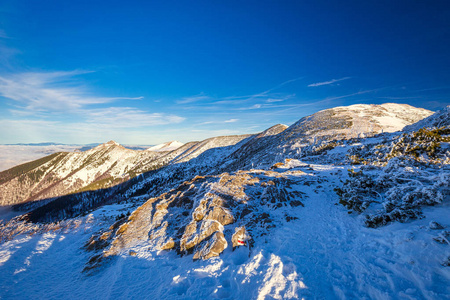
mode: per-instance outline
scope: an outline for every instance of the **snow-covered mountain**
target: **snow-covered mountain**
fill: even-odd
[[[59,196],[82,191],[108,187],[129,179],[129,170],[145,158],[147,161],[156,159],[160,155],[150,152],[136,151],[125,148],[113,141],[111,141],[83,152],[60,152],[13,168],[0,173],[0,205],[7,205],[53,198]]]
[[[450,126],[450,105],[448,105],[448,106],[432,115],[419,121],[418,122],[411,125],[406,126],[402,129],[405,131],[410,131],[419,130],[420,128],[424,128],[441,127]]]
[[[4,145],[0,145],[0,172],[11,168],[18,165],[35,160],[53,154],[57,152],[68,152],[80,150],[85,146],[81,145],[69,145],[49,143],[42,143],[38,144],[22,144]]]
[[[211,138],[200,142],[192,142],[184,145],[180,142],[174,141],[152,147],[144,151],[135,151],[125,148],[113,141],[98,146],[85,152],[71,153],[67,152],[54,154],[36,161],[28,163],[0,173],[0,205],[8,205],[52,198],[73,193],[111,187],[124,182],[140,174],[169,165],[191,162],[198,157],[194,164],[202,170],[215,168],[224,171],[248,168],[250,163],[254,166],[270,165],[276,162],[274,158],[279,159],[280,148],[292,147],[287,151],[297,150],[306,140],[313,140],[348,138],[364,135],[371,135],[383,131],[387,132],[400,130],[406,125],[411,124],[431,114],[431,112],[406,105],[392,104],[377,105],[356,105],[325,110],[303,119],[286,129],[285,125],[276,125],[259,134],[253,135],[229,136]],[[285,155],[286,149],[281,153]]]
[[[154,146],[147,149],[145,150],[150,151],[154,151],[158,152],[167,151],[171,151],[175,150],[184,145],[184,144],[178,141],[172,141],[165,143]]]
[[[249,299],[315,298],[322,299],[444,299],[450,292],[449,214],[450,188],[450,128],[447,121],[448,109],[435,113],[401,104],[339,106],[299,120],[291,126],[276,125],[258,134],[218,137],[182,145],[171,151],[146,150],[136,151],[126,149],[112,141],[82,153],[62,153],[0,173],[0,188],[12,195],[22,195],[13,189],[42,190],[42,198],[30,198],[35,205],[15,207],[30,211],[0,225],[0,297],[62,298],[70,293],[71,298],[109,298],[196,299],[202,298]],[[64,196],[47,198],[54,186]],[[77,192],[68,192],[74,185]],[[55,284],[65,288],[51,288]]]
[[[323,138],[333,138],[337,139],[369,136],[383,132],[393,132],[401,130],[407,125],[413,124],[433,114],[431,111],[404,104],[387,103],[379,105],[372,105],[360,104],[323,110],[310,116],[303,118],[291,126],[285,134],[288,136],[296,136],[299,138],[319,140]]]

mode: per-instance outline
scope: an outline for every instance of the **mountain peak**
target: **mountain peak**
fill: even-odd
[[[425,118],[433,114],[433,112],[425,109],[419,108],[404,104],[388,103],[379,105],[371,104],[358,104],[347,106],[340,106],[320,111],[312,115],[303,118],[291,126],[287,131],[292,134],[308,137],[315,136],[320,137],[331,136],[343,138],[348,138],[369,135],[384,132],[393,132],[401,130],[405,127]]]
[[[170,141],[165,143],[154,146],[147,149],[145,150],[148,151],[160,152],[165,151],[171,151],[175,150],[184,145],[184,144],[178,141],[174,140],[175,141]]]
[[[111,140],[105,143],[100,144],[97,146],[89,150],[96,149],[97,149],[97,150],[102,148],[109,147],[124,147],[122,146],[118,143],[113,140]]]
[[[109,142],[102,144],[105,146],[112,146],[112,145],[116,146],[120,146],[121,145],[113,140],[112,140],[108,141]]]

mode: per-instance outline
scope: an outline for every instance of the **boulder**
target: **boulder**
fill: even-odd
[[[245,228],[245,226],[243,226],[235,228],[235,232],[232,237],[232,241],[233,247],[243,246],[246,245],[247,241],[251,239],[251,238],[248,234]]]

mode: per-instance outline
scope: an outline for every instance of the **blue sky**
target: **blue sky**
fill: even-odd
[[[379,104],[389,102],[405,103],[433,110],[439,109],[450,103],[450,3],[446,1],[146,1],[73,1],[3,0],[0,6],[0,143],[41,142],[83,143],[104,142],[112,139],[125,144],[155,144],[175,139],[185,142],[221,135],[259,132],[277,123],[290,125],[302,117],[330,107],[360,103]]]

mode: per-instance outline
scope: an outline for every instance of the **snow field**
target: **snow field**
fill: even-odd
[[[181,257],[172,251],[153,251],[143,246],[130,249],[136,252],[136,256],[123,255],[114,258],[91,275],[86,275],[82,270],[90,255],[82,249],[83,244],[100,225],[85,228],[73,233],[48,233],[20,237],[0,245],[0,298],[79,299],[93,298],[102,299],[330,299],[449,299],[450,270],[440,264],[450,253],[447,245],[433,241],[443,230],[431,229],[430,222],[434,221],[448,227],[448,203],[437,209],[430,207],[424,209],[425,218],[404,224],[396,223],[376,229],[363,227],[361,218],[336,204],[339,200],[333,190],[339,179],[335,174],[340,170],[344,174],[349,166],[335,167],[324,165],[310,165],[313,169],[309,175],[315,178],[310,186],[301,185],[296,187],[309,196],[303,200],[305,207],[288,208],[298,219],[289,222],[285,221],[256,242],[254,248],[240,247],[233,251],[229,246],[220,256],[204,261],[193,261],[190,255]],[[102,207],[91,215],[100,220],[106,220],[120,209],[120,205]],[[272,214],[280,214],[280,211],[267,211]]]

